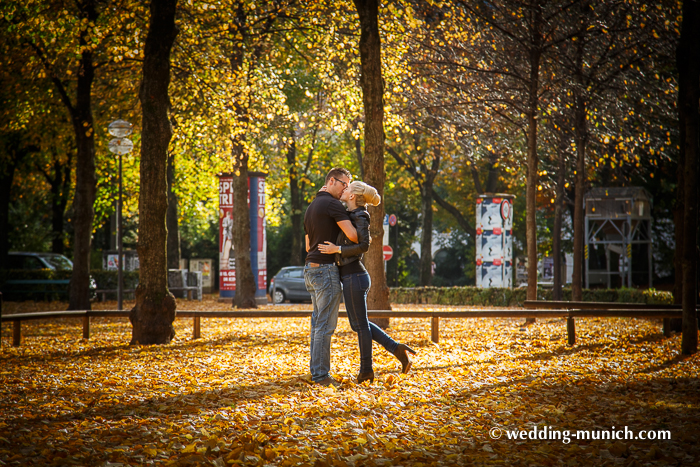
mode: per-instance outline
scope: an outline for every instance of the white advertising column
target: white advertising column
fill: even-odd
[[[476,201],[476,286],[481,288],[502,287],[511,288],[513,283],[513,239],[512,235],[513,221],[513,203],[514,195],[504,194],[485,194],[479,196]]]

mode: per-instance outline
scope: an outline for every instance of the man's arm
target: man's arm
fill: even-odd
[[[338,225],[348,238],[351,242],[357,243],[358,241],[357,233],[355,228],[350,220],[345,220],[337,222]]]
[[[306,251],[308,252],[310,248],[309,239],[308,235],[305,235],[305,237]]]

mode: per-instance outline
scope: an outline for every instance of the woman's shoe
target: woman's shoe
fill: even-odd
[[[368,372],[362,372],[358,374],[357,379],[357,383],[360,384],[365,381],[369,380],[371,385],[372,382],[373,384],[374,378],[374,374],[373,370]]]
[[[393,352],[402,365],[402,373],[407,374],[410,370],[412,365],[412,361],[408,354],[409,353],[416,355],[416,352],[405,344],[398,344],[397,349]]]

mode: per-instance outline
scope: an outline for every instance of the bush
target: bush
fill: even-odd
[[[40,269],[38,270],[0,270],[0,290],[3,296],[3,300],[9,301],[18,300],[51,300],[64,299],[68,298],[69,288],[68,284],[57,284],[47,285],[7,284],[7,280],[70,280],[73,271],[60,270]]]
[[[526,298],[527,288],[494,288],[484,289],[471,286],[464,287],[408,287],[390,288],[390,302],[400,304],[433,304],[459,306],[522,306]],[[622,288],[623,289],[583,289],[583,301],[658,304],[673,304],[673,297],[671,293],[652,289],[643,290]],[[538,300],[552,300],[552,290],[538,288]],[[564,300],[570,301],[572,296],[571,288],[564,288],[563,292]]]
[[[118,271],[106,270],[91,270],[91,275],[96,281],[98,290],[116,290],[118,285]],[[124,289],[135,289],[139,282],[139,271],[123,271]]]
[[[7,280],[70,280],[73,271],[42,269],[39,270],[0,270],[0,290],[3,295],[3,300],[9,301],[20,300],[66,299],[68,297],[69,285],[6,285]],[[118,282],[118,271],[92,270],[90,274],[95,281],[97,290],[116,290]],[[139,278],[139,271],[123,271],[124,289],[135,289],[138,284]],[[112,294],[116,299],[116,293]]]

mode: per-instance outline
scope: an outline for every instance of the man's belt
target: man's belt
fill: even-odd
[[[317,263],[310,262],[306,263],[307,268],[308,267],[315,268],[320,266],[320,264],[318,263]]]

